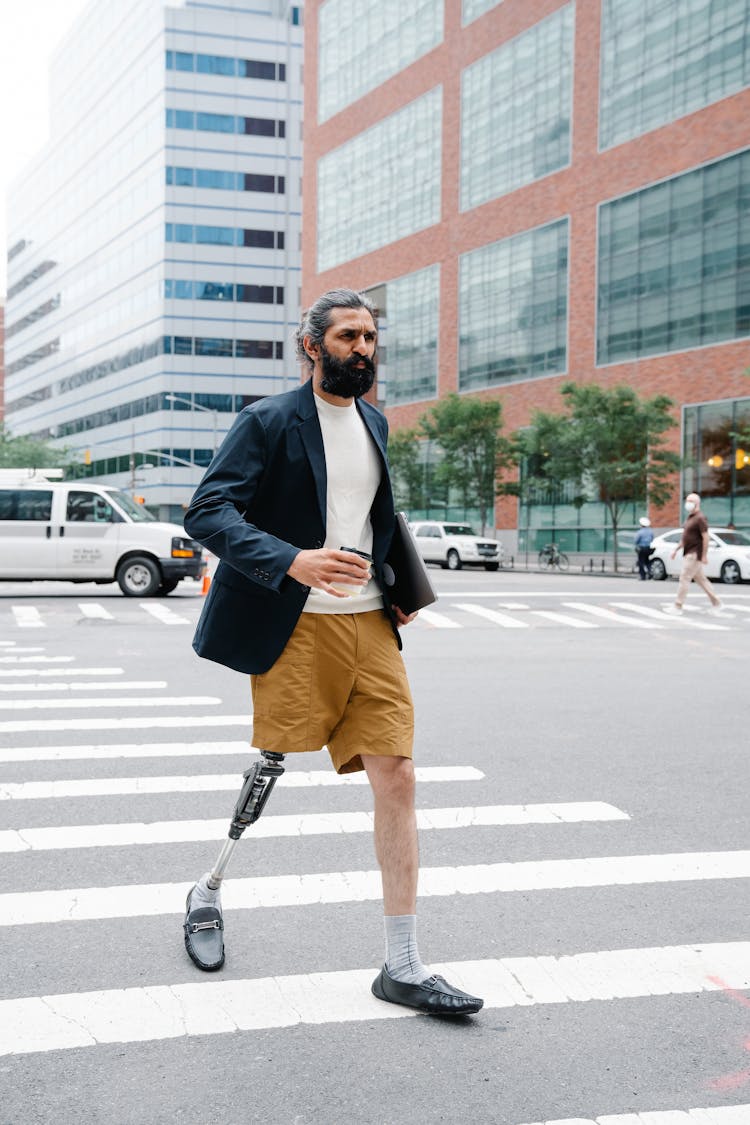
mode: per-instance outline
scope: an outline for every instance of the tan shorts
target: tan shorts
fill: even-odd
[[[253,745],[257,748],[282,753],[315,751],[327,746],[336,771],[341,774],[363,770],[361,755],[412,757],[413,728],[413,706],[404,664],[391,625],[381,610],[356,614],[327,614],[303,613],[282,654],[267,673],[251,676],[254,717]]]

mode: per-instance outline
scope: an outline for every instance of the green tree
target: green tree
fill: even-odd
[[[424,471],[420,458],[420,443],[417,431],[411,427],[391,432],[388,442],[388,457],[393,483],[396,506],[409,510],[425,507],[424,492]]]
[[[435,471],[435,482],[447,489],[455,489],[461,494],[464,505],[479,508],[483,535],[491,517],[494,525],[494,506],[496,497],[501,490],[501,473],[512,462],[511,443],[502,433],[502,406],[499,400],[484,400],[460,397],[455,392],[442,399],[420,419],[420,428],[423,435],[436,443],[442,454],[441,460]]]
[[[14,437],[4,423],[0,423],[0,468],[41,468],[64,467],[72,460],[68,450],[55,447],[46,442],[24,435]]]
[[[677,424],[670,411],[674,404],[667,396],[659,395],[643,399],[629,386],[602,387],[596,384],[567,382],[563,385],[564,413],[535,412],[530,427],[518,435],[518,449],[525,459],[524,490],[526,494],[555,493],[565,484],[571,484],[576,492],[573,502],[580,506],[587,500],[597,500],[606,506],[612,524],[614,567],[618,564],[617,532],[624,510],[629,504],[642,500],[656,508],[663,507],[671,496],[681,461],[677,454],[664,448],[666,432]]]

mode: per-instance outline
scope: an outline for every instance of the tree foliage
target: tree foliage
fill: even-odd
[[[524,489],[525,493],[557,492],[566,484],[572,485],[576,493],[572,502],[581,505],[589,499],[605,504],[612,524],[615,569],[617,565],[617,529],[626,506],[641,499],[657,509],[665,505],[674,490],[674,475],[681,463],[679,456],[665,448],[665,434],[677,424],[670,411],[674,404],[668,396],[658,395],[642,400],[630,386],[620,385],[608,389],[592,383],[579,384],[568,381],[563,386],[564,412],[559,414],[536,411],[529,428],[518,435],[518,448],[525,461]]]
[[[425,505],[424,492],[424,471],[420,461],[419,440],[417,431],[412,427],[390,432],[388,443],[388,457],[393,484],[396,507],[408,510],[421,508]]]
[[[0,468],[41,468],[64,467],[70,460],[70,453],[66,450],[55,447],[46,442],[24,435],[14,437],[4,423],[0,423]]]
[[[421,433],[440,447],[442,458],[435,472],[435,482],[448,490],[453,488],[459,492],[466,507],[475,507],[479,510],[483,534],[491,518],[494,525],[494,503],[499,492],[502,471],[511,462],[511,444],[502,434],[502,406],[500,401],[465,398],[453,393],[442,399],[419,419]]]

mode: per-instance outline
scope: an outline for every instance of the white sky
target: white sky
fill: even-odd
[[[6,290],[6,254],[7,250],[6,195],[9,184],[48,138],[48,64],[54,50],[89,0],[0,0],[0,194],[2,201],[0,212],[0,299],[4,298]]]

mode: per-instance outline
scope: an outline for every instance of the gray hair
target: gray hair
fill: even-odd
[[[314,366],[313,361],[304,348],[303,341],[305,337],[309,337],[312,343],[319,346],[323,343],[325,334],[331,323],[331,314],[334,308],[349,308],[354,309],[363,308],[369,311],[377,328],[378,310],[369,298],[363,293],[344,288],[339,288],[324,293],[303,313],[301,322],[295,333],[296,349],[297,358],[311,370]]]

